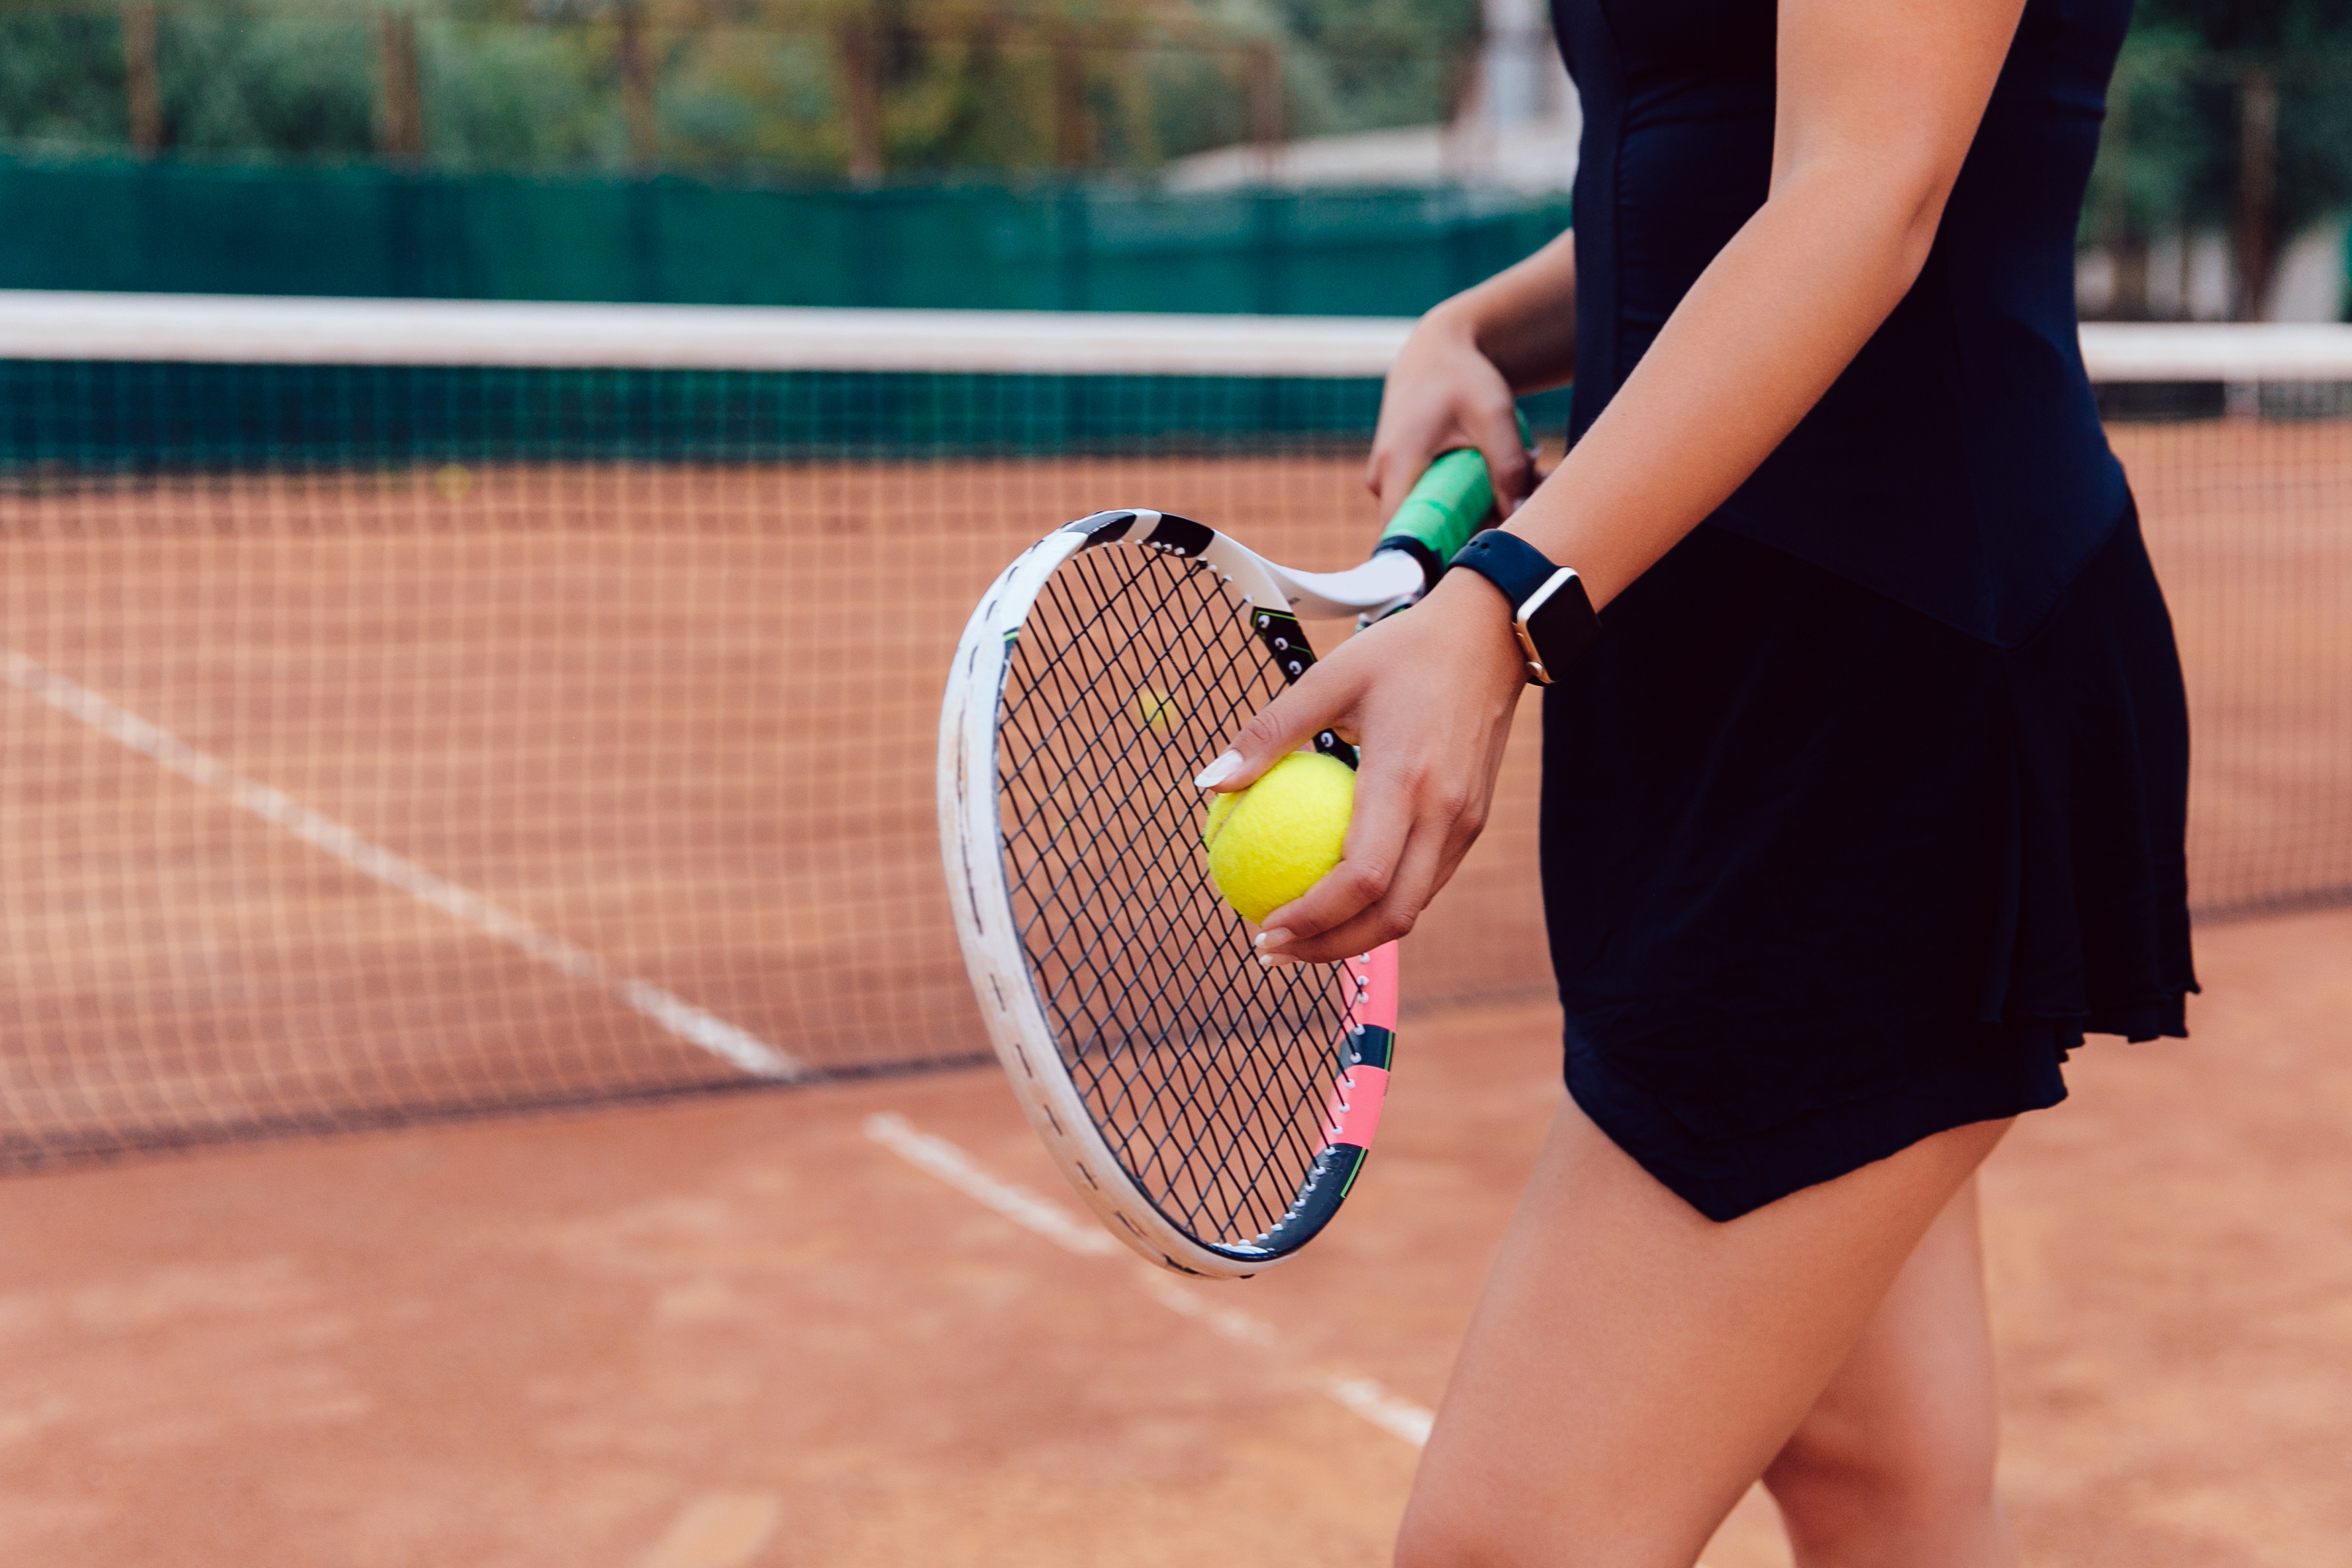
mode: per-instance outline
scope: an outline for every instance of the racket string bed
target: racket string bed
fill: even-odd
[[[1118,672],[1116,665],[1107,661],[1080,691],[1051,693],[1046,710],[1060,713],[1045,740],[1057,742],[1069,728],[1069,720],[1081,717],[1087,721],[1076,728],[1081,736],[1118,732],[1112,714],[1104,712],[1096,699],[1097,689]],[[1081,637],[1097,630],[1118,602],[1108,602],[1080,628],[1054,628],[1064,651],[1056,656],[1045,673],[1058,674],[1066,668],[1069,651],[1079,645]],[[1171,678],[1165,669],[1154,668],[1153,675],[1190,687],[1204,665],[1228,657],[1224,651],[1204,642],[1184,669]],[[1132,734],[1112,763],[1122,765],[1151,731],[1149,723],[1134,723]],[[1215,607],[1204,597],[1193,605],[1189,629],[1199,629]],[[1107,823],[1097,829],[1097,841],[1110,825]],[[1079,567],[1092,566],[1094,562],[1082,558]],[[1058,759],[1066,766],[1073,759],[1066,754]],[[1087,845],[1088,852],[1099,847],[1098,842]],[[1192,760],[1202,760],[1197,747]],[[1138,827],[1147,820],[1139,815]],[[1160,689],[1147,686],[1146,693]]]
[[[1122,607],[1118,598],[1108,597],[1080,624],[1050,624],[1043,631],[1057,650],[1045,665],[1029,675],[1024,685],[1035,695],[1013,700],[1008,705],[1008,715],[1020,709],[1042,707],[1052,720],[1046,731],[1032,742],[1033,752],[1058,744],[1073,731],[1084,738],[1104,734],[1100,708],[1093,701],[1097,689],[1118,673],[1116,666],[1107,661],[1095,670],[1078,689],[1040,690],[1049,681],[1063,679],[1075,656],[1087,647],[1115,610]],[[1062,605],[1040,605],[1039,614],[1050,616],[1063,608]],[[1066,766],[1077,759],[1066,751],[1056,760]],[[1082,573],[1095,563],[1083,559],[1076,564]],[[1195,613],[1206,613],[1204,604]]]
[[[1042,594],[1013,654],[1002,721],[1003,836],[1019,929],[1066,1067],[1116,1157],[1165,1215],[1206,1240],[1247,1245],[1280,1224],[1313,1168],[1337,1076],[1349,987],[1339,970],[1266,971],[1252,963],[1245,931],[1206,883],[1196,835],[1201,805],[1189,779],[1238,724],[1281,689],[1282,677],[1207,568],[1162,556],[1120,550],[1079,557]]]
[[[1038,901],[1042,904],[1059,904],[1060,890],[1091,861],[1108,832],[1123,824],[1116,817],[1098,824],[1078,855],[1064,855],[1065,873],[1052,882],[1048,898]],[[1118,934],[1111,921],[1104,921],[1076,958],[1064,952],[1071,979],[1089,971],[1097,980],[1111,978],[1094,963],[1098,951]],[[1007,837],[1026,840],[1025,847],[1042,864],[1051,859],[1051,852],[1061,847],[1062,833],[1055,832],[1041,843],[1029,835],[1029,830],[1054,797],[1041,794],[1039,805],[1018,822]],[[1053,693],[1047,710],[1064,714],[1048,733],[1049,740],[1064,729],[1068,716],[1079,712],[1081,703],[1094,709],[1093,691],[1111,670],[1107,665],[1080,694]],[[1154,850],[1151,869],[1154,879],[1171,871],[1167,862],[1185,858],[1171,842],[1163,842]],[[1141,836],[1149,819],[1137,816],[1126,823],[1129,842]],[[1114,803],[1112,810],[1121,817],[1129,816],[1126,794],[1115,791],[1107,797]],[[1066,925],[1076,927],[1087,910],[1063,907]],[[1057,655],[1045,673],[1055,674],[1066,663],[1066,655]],[[1131,741],[1113,762],[1123,764],[1137,743]],[[1088,805],[1098,805],[1106,796],[1099,792],[1089,792]],[[1087,714],[1100,733],[1102,715],[1098,710]],[[1059,1004],[1067,980],[1056,990],[1053,999]],[[1091,898],[1105,885],[1098,882],[1087,897]],[[1044,683],[1032,680],[1033,689]],[[1099,611],[1094,620],[1103,618]],[[1066,764],[1067,757],[1057,760]]]
[[[1205,1063],[1181,1059],[1177,1072],[1147,1083],[1146,1058],[1129,1050],[1103,1053],[1099,1068],[1081,1058],[1074,1064],[1103,1103],[1109,1119],[1133,1128],[1125,1151],[1129,1160],[1181,1200],[1189,1185],[1195,1195],[1184,1211],[1196,1224],[1203,1217],[1212,1194],[1186,1182],[1187,1165],[1203,1156],[1208,1169],[1234,1160],[1238,1146],[1251,1142],[1247,1114],[1237,1111],[1234,1101],[1244,1094],[1263,1102],[1269,1086],[1249,1083],[1221,1060]],[[1104,1005],[1101,997],[1089,997],[1087,1008],[1065,1011],[1066,1023],[1083,1037],[1103,1038],[1120,1014],[1135,1014],[1138,991],[1147,991],[1160,1005],[1157,1034],[1183,1040],[1194,1047],[1220,1037],[1215,1019],[1196,1013],[1184,997],[1168,995],[1171,974],[1154,973],[1161,964],[1138,965],[1121,994]],[[1160,929],[1141,933],[1150,942],[1196,942],[1201,931],[1171,932],[1164,910],[1154,910]],[[1254,1229],[1278,1217],[1278,1211],[1260,1202],[1244,1216]],[[1276,1152],[1262,1145],[1250,1150],[1248,1163],[1264,1166]],[[1146,1152],[1136,1147],[1135,1135],[1147,1135],[1155,1122],[1160,1130]],[[1166,1115],[1171,1089],[1179,1115]],[[1162,845],[1155,868],[1171,858]],[[1242,976],[1229,973],[1217,978],[1229,984]]]
[[[1142,837],[1150,819],[1130,813],[1126,792],[1088,791],[1088,806],[1111,801],[1111,815],[1099,822],[1076,854],[1066,852],[1058,830],[1041,842],[1030,832],[1041,814],[1053,803],[1053,795],[1041,793],[1037,805],[1016,824],[1008,837],[1022,840],[1039,864],[1050,864],[1060,850],[1063,872],[1049,884],[1048,894],[1038,900],[1041,905],[1061,905],[1066,926],[1076,927],[1089,912],[1083,905],[1074,909],[1063,904],[1061,896],[1068,882],[1094,860],[1114,828],[1124,828],[1128,844]],[[1090,973],[1095,979],[1108,978],[1096,962],[1098,951],[1117,936],[1116,917],[1135,912],[1131,906],[1111,910],[1112,918],[1101,921],[1087,946],[1076,955],[1063,953],[1072,977]],[[1172,873],[1189,857],[1175,844],[1162,842],[1153,850],[1153,879]],[[1077,696],[1054,693],[1055,704],[1069,703],[1064,713],[1078,712],[1080,701],[1093,708],[1093,688],[1100,684],[1101,673]],[[1131,741],[1113,762],[1122,766],[1137,743]],[[1087,893],[1088,900],[1102,893],[1106,884],[1098,880]],[[1090,716],[1099,724],[1107,716],[1096,710]],[[1066,767],[1069,759],[1062,756],[1055,761]]]

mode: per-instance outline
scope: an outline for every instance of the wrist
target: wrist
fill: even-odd
[[[1447,344],[1473,352],[1502,371],[1516,343],[1520,353],[1525,352],[1528,328],[1524,321],[1513,322],[1510,300],[1482,284],[1446,299],[1422,318]],[[1504,372],[1517,391],[1521,390],[1511,372]]]
[[[1497,684],[1516,689],[1528,683],[1528,671],[1512,626],[1513,608],[1498,588],[1483,577],[1472,573],[1447,573],[1408,614],[1444,626],[1447,644],[1475,656],[1481,668],[1492,671]]]
[[[1413,336],[1427,335],[1458,346],[1464,346],[1483,353],[1479,342],[1485,326],[1474,300],[1475,289],[1447,298],[1426,311],[1416,325]]]
[[[1447,575],[1477,575],[1488,584],[1508,607],[1508,623],[1529,679],[1538,685],[1552,685],[1598,638],[1601,627],[1578,572],[1559,563],[1524,538],[1496,527],[1478,531],[1454,555]]]

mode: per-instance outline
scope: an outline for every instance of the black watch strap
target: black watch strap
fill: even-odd
[[[1572,569],[1559,567],[1525,540],[1501,530],[1486,530],[1473,536],[1454,557],[1447,569],[1468,568],[1489,580],[1512,606],[1512,626],[1527,664],[1529,679],[1547,686],[1599,637],[1599,622],[1581,582]]]

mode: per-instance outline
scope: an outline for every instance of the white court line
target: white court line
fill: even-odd
[[[1117,1255],[1127,1250],[1116,1238],[1060,1205],[994,1175],[958,1146],[939,1135],[919,1131],[901,1115],[877,1112],[866,1118],[863,1130],[868,1137],[979,1202],[1067,1250],[1086,1256]],[[1434,1416],[1432,1412],[1396,1394],[1370,1378],[1320,1371],[1310,1375],[1314,1387],[1351,1412],[1416,1447],[1425,1445]],[[1160,1303],[1231,1340],[1271,1349],[1277,1340],[1274,1327],[1236,1308],[1212,1301],[1160,1270],[1143,1264],[1138,1270],[1139,1282]]]
[[[1128,1251],[1116,1238],[1066,1207],[992,1174],[959,1146],[938,1135],[920,1131],[899,1114],[885,1112],[866,1116],[863,1125],[866,1135],[962,1193],[1067,1250],[1086,1256],[1103,1256]],[[1418,1448],[1425,1446],[1434,1421],[1432,1411],[1391,1392],[1371,1378],[1323,1370],[1310,1373],[1311,1384],[1329,1398],[1372,1425]],[[1274,1327],[1238,1309],[1212,1301],[1159,1268],[1140,1264],[1136,1274],[1140,1286],[1163,1305],[1229,1339],[1271,1350],[1277,1341]]]
[[[1127,1250],[1115,1237],[1059,1205],[990,1173],[960,1147],[940,1136],[919,1131],[900,1115],[880,1112],[865,1119],[865,1134],[961,1192],[1069,1251],[1088,1256],[1116,1255]]]
[[[1418,1447],[1425,1446],[1433,1424],[1433,1412],[1394,1394],[1370,1378],[1327,1373],[1322,1374],[1321,1386],[1327,1394],[1368,1421]]]
[[[736,1026],[644,980],[614,976],[598,956],[531,923],[527,919],[367,839],[352,829],[247,776],[99,694],[13,650],[0,649],[0,679],[184,778],[358,870],[573,979],[604,986],[634,1010],[671,1034],[757,1077],[790,1081],[808,1075],[806,1065]]]
[[[639,1564],[637,1568],[740,1568],[752,1560],[773,1534],[782,1516],[781,1502],[773,1494],[739,1492],[709,1494],[687,1506]]]

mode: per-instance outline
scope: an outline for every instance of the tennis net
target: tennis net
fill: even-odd
[[[1145,504],[1207,519],[1287,563],[1349,565],[1374,526],[1358,474],[1399,321],[553,306],[16,294],[0,306],[0,1169],[281,1132],[752,1088],[982,1059],[937,863],[931,798],[935,717],[946,659],[973,598],[1011,555],[1055,522],[1108,505]],[[2181,631],[2198,723],[2192,877],[2203,913],[2243,912],[2352,896],[2352,352],[2335,330],[2105,328],[2085,336]],[[1538,994],[1548,985],[1533,873],[1534,725],[1513,749],[1493,827],[1408,949],[1408,994],[1427,1005]],[[1530,411],[1557,431],[1557,396]]]

